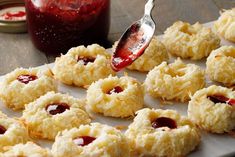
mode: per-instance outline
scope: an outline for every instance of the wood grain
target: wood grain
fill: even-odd
[[[0,73],[1,75],[11,71],[18,67],[25,67],[25,68],[29,67],[33,67],[41,65],[47,63],[47,59],[45,55],[45,54],[35,49],[32,44],[27,34],[8,34],[0,33]]]
[[[125,30],[131,23],[132,21],[125,12],[125,10],[123,10],[122,5],[119,0],[115,0],[111,1],[111,23],[110,32],[108,38],[111,42],[112,42],[116,41]]]
[[[219,9],[227,9],[234,8],[235,6],[235,0],[213,0],[216,5]]]
[[[219,16],[219,10],[212,0],[156,0],[155,3],[155,7],[153,11],[153,17],[157,24],[157,27],[156,34],[159,34],[159,32],[162,32],[174,22],[178,20],[188,21],[186,22],[194,23],[198,21],[202,23],[203,23],[214,20]],[[129,1],[126,4],[122,6],[132,20],[137,19],[142,16],[144,8],[143,7],[145,1],[141,0],[132,0],[134,1]],[[126,0],[118,0],[120,1],[124,4]]]

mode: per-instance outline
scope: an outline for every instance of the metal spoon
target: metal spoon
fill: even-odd
[[[155,28],[155,24],[151,16],[151,12],[154,6],[154,1],[156,0],[148,0],[148,1],[145,6],[145,13],[143,17],[142,18],[131,25],[120,38],[115,51],[112,57],[112,61],[111,65],[113,69],[113,70],[118,71],[125,67],[129,65],[142,55],[149,44],[154,34]]]

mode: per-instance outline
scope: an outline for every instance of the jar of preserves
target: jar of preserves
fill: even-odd
[[[107,37],[109,29],[110,21],[110,0],[25,0],[26,11],[27,19],[27,23],[28,31],[31,37],[33,44],[40,50],[47,53],[66,53],[68,49],[75,46],[82,45],[86,45],[94,43],[98,43],[102,45],[102,41],[103,43]]]

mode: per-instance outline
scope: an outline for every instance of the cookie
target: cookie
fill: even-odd
[[[222,83],[227,86],[230,86],[235,85],[235,47],[231,46],[223,46],[213,51],[207,59],[206,66],[206,72],[211,80],[216,81]]]
[[[213,50],[219,47],[220,45],[220,38],[214,33],[213,33],[211,29],[205,27],[199,23],[195,23],[193,26],[188,23],[180,21],[177,21],[164,32],[163,41],[167,49],[171,54],[182,58],[186,58],[194,60],[198,60],[208,56],[211,52]]]
[[[91,120],[85,110],[85,103],[83,100],[77,99],[71,96],[64,94],[50,92],[45,95],[27,105],[23,112],[22,121],[23,119],[28,126],[29,130],[31,136],[40,138],[53,140],[57,134],[57,133],[66,129],[71,129],[71,128],[80,126],[82,124],[88,124]]]
[[[99,80],[91,84],[87,91],[87,101],[88,109],[94,112],[104,114],[105,116],[118,117],[128,117],[133,116],[135,112],[143,107],[144,103],[144,93],[143,88],[139,82],[135,79],[131,77],[126,76],[120,77],[121,78],[109,76],[108,78],[102,79]]]
[[[183,63],[180,59],[176,59],[174,63],[168,64],[164,62],[150,71],[147,75],[144,83],[147,94],[148,93],[152,96],[157,98],[161,98],[165,100],[174,100],[182,102],[186,102],[190,99],[190,95],[194,94],[196,91],[204,87],[205,85],[205,81],[204,70],[200,69],[200,67],[196,65],[192,64],[187,64]]]
[[[91,125],[82,125],[78,128],[74,128],[70,130],[66,130],[59,134],[58,134],[52,147],[52,153],[57,157],[73,157],[77,156],[82,157],[95,157],[93,156],[102,157],[129,157],[130,155],[130,151],[127,139],[126,138],[120,131],[110,126],[105,125],[97,123],[91,123]]]
[[[56,91],[57,89],[57,85],[53,78],[53,76],[50,70],[48,69],[44,70],[39,68],[34,68],[26,69],[22,68],[18,68],[3,77],[3,81],[1,82],[0,83],[0,97],[3,101],[6,106],[15,110],[25,109],[25,104],[27,104],[33,101],[46,93],[50,91]]]
[[[81,46],[75,47],[70,49],[67,54],[61,56],[56,58],[55,65],[53,69],[54,75],[55,73],[55,78],[64,83],[68,85],[73,85],[82,87],[86,88],[88,86],[93,82],[99,80],[97,79],[105,78],[110,75],[110,74],[115,75],[115,73],[110,66],[111,56],[104,48],[96,44],[92,44],[94,45],[90,45],[87,47]]]
[[[151,109],[145,108],[137,112],[137,116],[134,119],[133,123],[130,124],[127,131],[126,130],[125,135],[129,138],[132,150],[132,156],[143,156],[174,157],[186,156],[189,152],[193,151],[200,142],[200,134],[198,130],[194,124],[187,118],[172,110]]]
[[[25,144],[18,144],[14,146],[10,147],[8,147],[6,151],[4,153],[0,154],[1,157],[52,157],[52,156],[51,152],[47,149],[42,148],[34,143],[32,142],[28,142]]]
[[[235,8],[233,8],[229,10],[224,10],[221,15],[215,23],[214,22],[214,27],[218,34],[225,38],[225,39],[230,41],[235,42]]]
[[[213,133],[223,133],[228,132],[234,129],[235,129],[235,92],[230,89],[224,87],[213,85],[212,86],[200,90],[195,93],[189,103],[188,108],[188,117],[201,128]]]
[[[27,127],[22,121],[15,119],[7,117],[6,115],[0,112],[1,113],[0,116],[0,152],[3,152],[6,147],[15,145],[19,143],[25,143],[29,140],[30,140],[28,133],[28,131]]]

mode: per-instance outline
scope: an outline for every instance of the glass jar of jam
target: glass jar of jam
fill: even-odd
[[[25,0],[26,11],[27,17],[27,21],[28,31],[31,37],[33,44],[40,50],[47,53],[66,53],[68,49],[75,46],[82,45],[86,45],[94,43],[98,43],[102,45],[107,37],[109,29],[110,21],[110,0]]]

